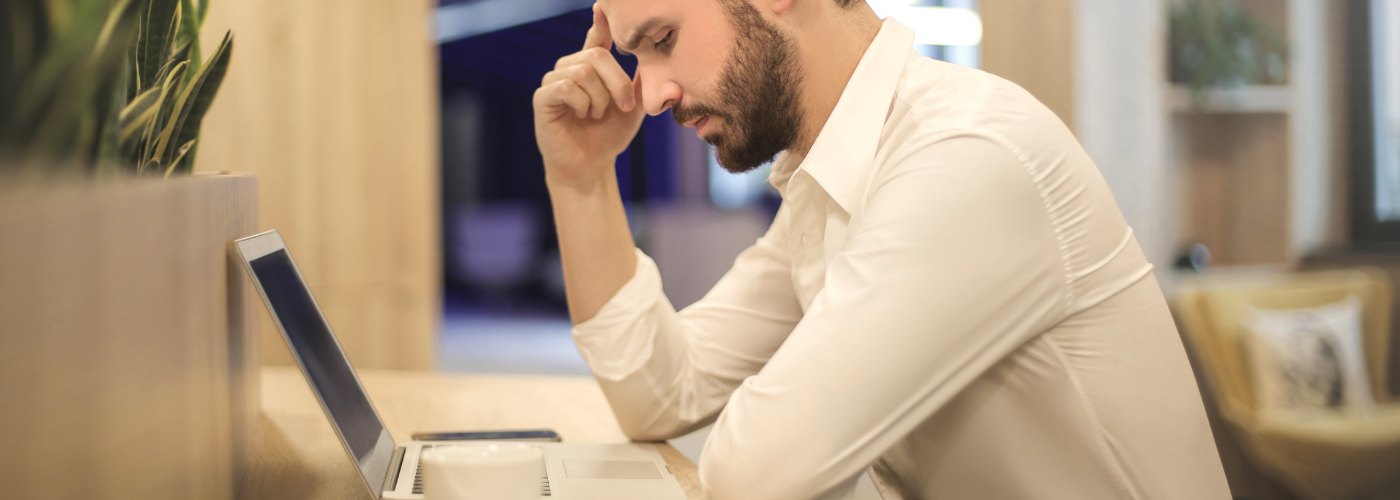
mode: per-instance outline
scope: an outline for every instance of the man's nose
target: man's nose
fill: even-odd
[[[682,93],[679,85],[669,78],[656,71],[649,71],[639,68],[641,75],[642,92],[643,96],[642,102],[645,112],[653,116],[658,115],[664,112],[676,103],[680,101]]]

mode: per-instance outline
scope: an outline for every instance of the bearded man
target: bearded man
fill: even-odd
[[[1229,494],[1198,390],[1160,288],[1098,170],[1062,122],[1024,90],[992,75],[921,57],[912,50],[913,32],[893,20],[881,21],[862,0],[599,0],[583,51],[561,58],[534,95],[535,125],[557,223],[575,339],[627,435],[636,440],[664,440],[715,423],[699,464],[702,485],[711,499],[849,498],[860,473],[867,469],[885,499],[1224,499]],[[702,300],[678,313],[664,296],[655,263],[633,246],[612,165],[639,129],[642,114],[667,111],[713,145],[724,168],[741,173],[777,157],[770,179],[784,200],[771,227]],[[608,50],[613,46],[637,59],[636,75],[629,78]]]

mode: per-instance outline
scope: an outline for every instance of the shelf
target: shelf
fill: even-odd
[[[1175,84],[1168,90],[1167,101],[1169,109],[1176,113],[1287,113],[1291,111],[1292,97],[1291,88],[1285,85],[1257,85],[1228,90],[1212,90],[1206,92],[1206,103],[1203,109],[1198,109],[1193,106],[1190,89],[1183,85]]]

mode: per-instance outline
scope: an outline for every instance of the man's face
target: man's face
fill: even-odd
[[[602,6],[619,49],[636,55],[643,88],[643,104],[648,113],[659,114],[669,107],[678,123],[696,128],[699,135],[714,146],[721,166],[732,172],[746,172],[766,162],[796,141],[802,125],[798,88],[801,79],[795,42],[780,27],[766,20],[747,0],[607,0]]]

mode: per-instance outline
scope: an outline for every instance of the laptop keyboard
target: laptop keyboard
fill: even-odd
[[[423,474],[421,460],[417,465],[415,472],[412,490],[412,494],[423,494]],[[542,470],[542,475],[541,479],[542,483],[542,496],[551,496],[551,488],[546,471]],[[458,445],[452,444],[424,444],[421,451],[426,451],[430,449],[437,448],[455,447]]]

